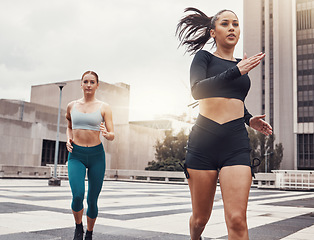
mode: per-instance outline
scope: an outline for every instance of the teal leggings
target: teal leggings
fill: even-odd
[[[102,143],[96,146],[90,147],[83,147],[72,143],[73,148],[71,153],[69,153],[68,158],[68,173],[69,181],[72,193],[72,204],[71,206],[73,211],[78,212],[83,209],[83,203],[85,191],[85,183],[86,169],[87,169],[88,183],[87,206],[88,204],[87,212],[87,216],[93,219],[97,217],[98,213],[98,207],[97,205],[98,197],[102,188],[104,178],[105,168],[106,163],[105,160],[105,154],[104,149]]]

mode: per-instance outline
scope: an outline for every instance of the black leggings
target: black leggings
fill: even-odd
[[[251,149],[247,131],[244,122],[244,118],[240,118],[221,124],[218,123],[201,115],[199,115],[194,126],[193,127],[189,137],[185,164],[187,168],[201,170],[218,170],[225,166],[242,165],[251,166],[250,155]]]

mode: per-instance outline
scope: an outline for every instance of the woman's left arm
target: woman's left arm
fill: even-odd
[[[110,141],[114,140],[114,129],[112,117],[112,112],[110,106],[107,104],[103,103],[102,105],[101,112],[104,120],[105,121],[101,123],[100,128],[103,137]]]
[[[260,115],[254,116],[250,118],[249,123],[250,127],[258,131],[267,136],[272,134],[272,127],[267,122],[262,119],[264,119],[266,115],[264,114],[265,115]]]

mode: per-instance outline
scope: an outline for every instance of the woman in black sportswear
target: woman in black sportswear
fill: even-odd
[[[190,234],[192,240],[202,239],[201,235],[210,217],[212,209],[218,176],[224,205],[225,219],[228,231],[228,240],[240,239],[244,240],[249,239],[246,218],[248,198],[252,179],[249,138],[244,123],[266,135],[272,134],[272,127],[264,121],[265,115],[253,116],[246,109],[244,101],[251,84],[247,73],[256,67],[264,57],[265,53],[259,53],[247,59],[246,54],[242,60],[234,58],[234,49],[239,39],[240,33],[239,22],[235,13],[229,10],[222,10],[212,17],[208,17],[202,12],[194,8],[187,8],[184,12],[193,12],[180,20],[176,30],[182,45],[187,45],[187,51],[195,54],[190,71],[191,91],[194,98],[199,101],[199,115],[189,137],[186,157],[185,168],[191,194],[192,208],[192,215],[190,219]],[[202,49],[211,38],[216,46],[215,52],[211,53]]]

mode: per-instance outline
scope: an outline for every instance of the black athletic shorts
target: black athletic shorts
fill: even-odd
[[[242,165],[251,166],[250,155],[251,148],[250,147],[250,142],[243,118],[239,118],[222,124],[216,122],[201,115],[199,115],[194,126],[189,136],[185,165],[186,168],[201,170],[218,170],[225,166]]]

